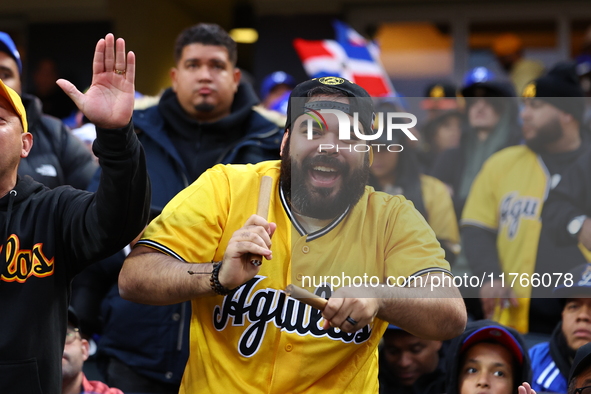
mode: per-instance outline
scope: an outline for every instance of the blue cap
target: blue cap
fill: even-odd
[[[477,67],[465,73],[464,80],[464,88],[472,85],[478,83],[484,83],[494,81],[495,77],[494,73],[485,67]]]
[[[290,93],[291,95],[291,90],[284,92],[284,94],[276,100],[270,105],[269,109],[274,110],[285,115],[287,114],[287,110],[289,101]]]
[[[560,285],[554,288],[553,293],[555,297],[564,298],[580,298],[591,296],[591,263],[585,263],[577,266],[568,273],[572,275],[572,281],[569,282],[569,286],[566,285],[566,281],[561,283]]]
[[[478,343],[491,340],[500,344],[509,350],[516,358],[520,365],[523,363],[525,353],[518,340],[513,335],[513,334],[503,327],[499,325],[493,325],[489,326],[486,326],[479,328],[466,337],[463,341],[459,352],[462,353],[469,347]]]
[[[0,32],[0,51],[8,53],[15,60],[17,64],[19,69],[19,73],[22,73],[22,64],[20,56],[15,44],[11,38],[8,34],[4,32]]]
[[[290,75],[282,71],[276,71],[269,75],[264,78],[261,87],[261,99],[265,99],[274,87],[281,84],[285,84],[293,88],[296,86],[296,82],[294,78]]]

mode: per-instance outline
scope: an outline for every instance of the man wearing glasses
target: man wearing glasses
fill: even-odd
[[[82,337],[79,328],[79,321],[72,307],[68,309],[68,324],[62,361],[62,394],[123,394],[122,391],[116,388],[111,388],[102,382],[98,381],[89,381],[86,377],[82,370],[84,362],[89,356],[89,344],[88,340]]]

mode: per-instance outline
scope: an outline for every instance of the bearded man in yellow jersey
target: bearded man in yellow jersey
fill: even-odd
[[[572,63],[559,63],[545,75],[528,84],[523,92],[524,107],[521,113],[525,145],[509,147],[498,152],[487,160],[472,185],[460,222],[464,251],[475,276],[487,278],[479,292],[485,317],[514,328],[523,333],[551,334],[560,319],[562,307],[557,300],[551,299],[553,287],[569,285],[567,274],[573,267],[586,262],[591,256],[589,251],[576,245],[561,247],[541,218],[542,209],[549,192],[556,186],[569,167],[590,148],[591,142],[587,132],[581,127],[584,110],[583,93]]]
[[[360,87],[342,78],[327,77],[303,82],[292,91],[280,161],[268,161],[253,165],[218,165],[209,170],[172,200],[150,225],[124,264],[119,281],[122,297],[136,302],[163,304],[192,300],[191,342],[190,355],[181,386],[181,393],[218,393],[237,392],[260,393],[378,393],[378,343],[389,322],[420,337],[438,340],[450,339],[462,332],[466,322],[465,307],[456,288],[449,284],[431,289],[432,275],[450,278],[449,266],[432,230],[411,203],[402,197],[378,193],[366,185],[371,158],[367,150],[346,148],[363,143],[356,137],[341,139],[340,128],[342,120],[362,134],[372,133],[373,109],[369,95]],[[308,288],[329,301],[322,313],[287,295],[283,289],[291,283]],[[273,179],[268,219],[256,215],[260,181],[264,175]],[[331,277],[375,277],[374,286],[326,281]],[[251,264],[251,255],[265,256],[262,265]],[[410,285],[407,279],[413,277],[425,279],[424,285]],[[388,277],[403,278],[396,286],[387,286]]]

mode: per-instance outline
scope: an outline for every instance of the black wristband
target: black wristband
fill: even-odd
[[[220,283],[219,278],[219,272],[221,268],[223,262],[221,261],[219,262],[213,262],[213,268],[210,279],[210,285],[212,290],[217,294],[225,296],[229,294],[236,289],[229,289],[225,287]]]

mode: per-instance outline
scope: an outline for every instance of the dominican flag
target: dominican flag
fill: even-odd
[[[293,43],[296,50],[303,63],[304,68],[309,76],[315,78],[326,76],[339,76],[347,79],[365,88],[372,97],[394,96],[395,92],[388,77],[379,60],[379,48],[373,43],[369,42],[349,26],[339,21],[334,21],[334,25],[337,40],[328,40],[310,41],[296,38]]]

